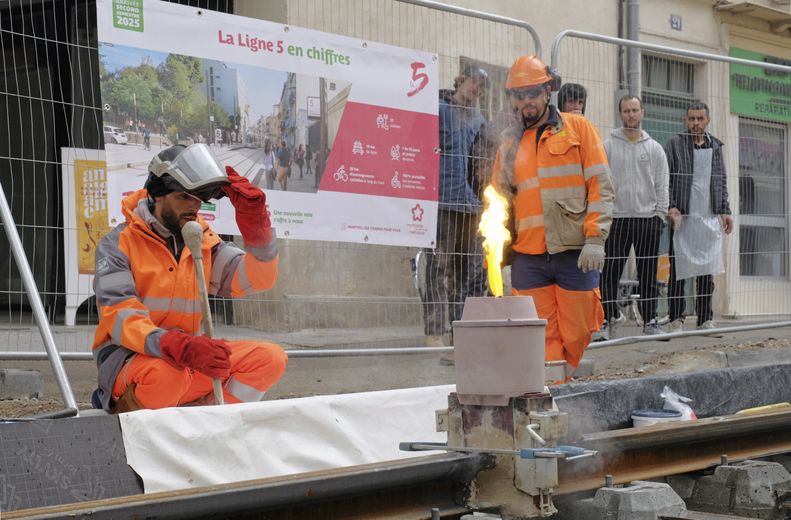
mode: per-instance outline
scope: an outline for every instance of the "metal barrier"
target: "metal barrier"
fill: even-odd
[[[724,236],[724,274],[715,277],[714,308],[719,331],[755,330],[759,321],[767,327],[786,325],[780,319],[791,314],[788,243],[789,219],[786,200],[788,166],[784,159],[788,141],[785,126],[733,113],[731,107],[747,98],[732,94],[729,66],[748,66],[789,75],[791,67],[732,56],[726,56],[570,30],[557,35],[551,45],[551,67],[567,82],[580,82],[588,87],[588,107],[585,115],[598,126],[604,138],[621,125],[618,103],[620,97],[630,91],[641,91],[645,116],[643,126],[662,146],[674,134],[687,131],[684,121],[687,105],[699,99],[710,106],[711,122],[707,130],[725,143],[724,156],[730,204],[735,224],[734,234]],[[625,74],[619,51],[624,46],[642,51],[641,85],[629,85],[630,74]],[[657,282],[666,288],[670,284],[668,268],[669,233],[666,228],[660,239]],[[617,340],[605,342],[600,346],[641,340],[639,327],[643,322],[638,311],[632,324],[619,332]],[[637,285],[633,252],[621,279],[621,288]],[[695,289],[688,280],[682,306],[686,315],[695,314]],[[657,318],[664,327],[672,297],[665,297],[659,291]],[[604,295],[604,304],[625,306],[611,290],[609,296]],[[648,299],[635,287],[634,297],[642,304]],[[611,233],[608,243],[626,239],[625,235],[615,236]],[[649,233],[641,233],[636,243],[651,237]]]
[[[62,168],[73,165],[62,156],[64,147],[88,150],[80,159],[94,159],[90,151],[101,149],[107,136],[102,127],[103,110],[99,86],[100,64],[93,0],[46,1],[29,3],[12,3],[0,9],[0,33],[5,49],[3,60],[8,79],[0,88],[8,138],[0,144],[0,182],[7,190],[10,205],[39,293],[42,311],[59,354],[50,351],[48,338],[35,334],[37,298],[25,285],[9,255],[0,262],[0,360],[88,359],[97,318],[94,300],[90,297],[78,308],[76,326],[63,326],[65,301],[72,295],[84,300],[90,293],[86,285],[79,294],[67,294],[64,277],[68,240],[80,230],[68,223],[67,214],[75,211],[74,202],[62,199],[67,181]],[[218,327],[244,327],[243,333],[264,336],[275,331],[282,337],[296,331],[315,330],[317,335],[328,329],[355,330],[376,327],[392,334],[388,343],[408,348],[424,344],[423,305],[411,266],[417,249],[343,243],[297,241],[280,238],[281,270],[277,287],[268,293],[238,300],[213,299],[213,314]],[[537,32],[526,22],[427,0],[299,0],[289,2],[285,23],[438,54],[441,88],[452,88],[455,77],[467,66],[480,66],[489,74],[491,86],[476,105],[487,120],[502,118],[507,102],[501,87],[514,56],[542,52]],[[232,13],[235,3],[192,0],[176,2]],[[443,307],[464,303],[444,296],[433,303]],[[472,155],[483,164],[492,159],[488,149]],[[71,408],[74,398],[64,389],[64,401]],[[455,256],[464,262],[478,254],[460,254]],[[139,136],[130,132],[131,144]],[[446,315],[445,332],[451,327]],[[153,147],[163,143],[152,138]],[[448,352],[448,347],[431,351]]]

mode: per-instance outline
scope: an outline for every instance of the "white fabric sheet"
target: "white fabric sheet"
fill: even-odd
[[[143,478],[145,492],[150,493],[270,477],[420,456],[434,452],[403,452],[398,449],[399,442],[408,441],[446,442],[446,433],[435,432],[435,410],[447,408],[447,395],[456,390],[454,385],[441,386],[280,400],[232,405],[144,410],[119,415],[128,464]]]

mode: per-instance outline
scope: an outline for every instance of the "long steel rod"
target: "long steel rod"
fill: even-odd
[[[453,352],[453,346],[446,347],[417,347],[383,348],[339,349],[295,349],[285,350],[290,358],[318,358],[341,357],[403,355],[434,355]],[[702,330],[695,330],[649,336],[628,336],[606,341],[594,342],[589,345],[587,349],[593,349],[612,346],[655,341],[682,337],[703,336],[787,327],[791,326],[791,321],[743,325]],[[13,360],[43,360],[47,358],[47,354],[43,352],[10,351],[0,353],[0,359]],[[87,352],[61,352],[60,357],[64,360],[92,360],[92,354]]]
[[[791,73],[791,66],[788,66],[733,57],[660,45],[608,36],[576,30],[566,30],[557,34],[553,40],[551,48],[551,68],[558,72],[559,51],[560,45],[564,38],[574,37],[591,41],[595,41],[652,51],[663,54],[729,63],[734,64],[759,67],[768,70],[783,72],[787,74]]]
[[[46,357],[50,362],[66,409],[64,413],[75,416],[78,412],[77,404],[73,393],[61,358],[58,351],[37,287],[12,215],[11,210],[5,195],[5,191],[0,183],[0,216],[15,260],[24,285],[29,303],[32,308],[34,316],[46,350]]]
[[[454,346],[445,347],[410,347],[388,348],[332,349],[311,349],[285,350],[290,358],[316,358],[372,356],[419,355],[435,355],[453,352]],[[665,340],[684,337],[705,336],[779,328],[791,327],[791,321],[778,322],[744,325],[702,330],[694,330],[650,336],[641,335],[637,336],[626,336],[612,340],[592,342],[587,348],[592,349],[614,346]],[[45,360],[49,357],[46,352],[34,351],[0,351],[0,360],[26,361]],[[78,361],[85,361],[93,359],[91,352],[59,352],[61,360]]]

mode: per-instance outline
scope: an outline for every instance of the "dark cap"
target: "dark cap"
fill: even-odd
[[[461,76],[474,78],[479,80],[483,82],[486,88],[490,88],[490,83],[489,74],[480,65],[470,64],[465,66],[461,72]]]

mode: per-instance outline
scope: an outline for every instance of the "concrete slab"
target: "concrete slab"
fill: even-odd
[[[127,464],[118,416],[97,417],[0,423],[0,511],[7,512],[16,510],[138,494],[144,491],[137,476]]]
[[[698,478],[692,496],[688,501],[688,505],[691,509],[720,514],[734,514],[755,518],[778,520],[787,518],[785,509],[781,506],[791,491],[791,476],[780,463],[753,460],[749,460],[732,465],[718,466],[713,474]]]
[[[686,507],[683,501],[668,484],[644,481],[635,481],[622,488],[612,487],[599,488],[592,502],[592,511],[580,520],[599,520],[603,518],[618,520],[658,520],[666,515],[676,515],[686,512]]]
[[[23,399],[41,398],[43,394],[43,382],[41,373],[36,370],[14,369],[0,369],[0,400]]]

